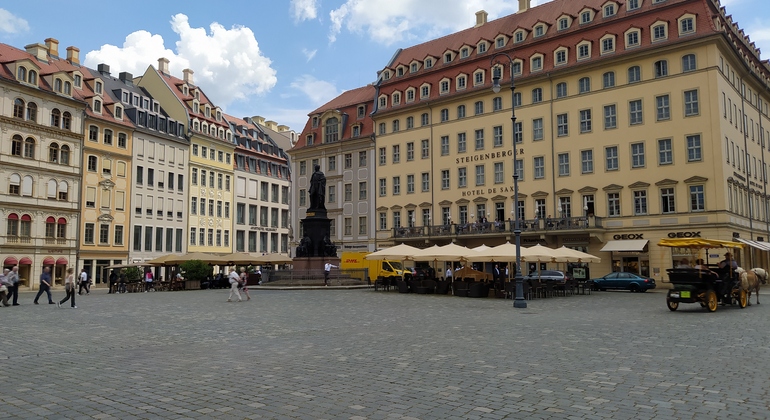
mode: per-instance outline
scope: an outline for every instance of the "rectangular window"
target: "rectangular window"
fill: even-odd
[[[458,133],[457,137],[458,149],[458,153],[465,153],[467,150],[467,144],[466,133]]]
[[[675,213],[675,197],[673,188],[661,188],[661,212],[665,214],[666,213]]]
[[[484,148],[484,130],[482,129],[477,129],[479,130],[475,130],[475,150],[483,150]]]
[[[442,136],[440,142],[441,140],[441,155],[444,156],[449,155],[449,136]]]
[[[633,191],[634,201],[634,215],[643,215],[647,214],[647,193],[644,189],[639,191]]]
[[[476,177],[476,181],[475,185],[480,186],[485,185],[485,166],[483,165],[476,165],[475,170]]]
[[[559,137],[568,135],[568,114],[561,114],[557,115],[557,134]]]
[[[656,97],[656,117],[657,121],[670,120],[670,114],[669,95],[662,95]]]
[[[365,216],[359,216],[358,220],[359,222],[359,227],[358,231],[359,235],[366,235],[367,233],[367,217]]]
[[[616,128],[617,122],[616,105],[608,105],[604,107],[604,129],[611,129]]]
[[[367,198],[367,182],[363,181],[365,182],[359,182],[359,200],[366,200]]]
[[[592,173],[594,169],[593,162],[593,150],[585,150],[581,152],[581,173],[585,174],[588,173]]]
[[[347,202],[351,202],[352,200],[352,184],[348,183],[344,184],[344,201]]]
[[[659,139],[658,142],[659,164],[664,165],[673,164],[673,158],[672,139]]]
[[[701,139],[700,135],[688,135],[686,138],[687,146],[688,160],[689,162],[698,161],[702,161],[702,156]],[[755,177],[757,171],[755,169]]]
[[[114,231],[114,244],[117,246],[122,246],[123,244],[124,236],[123,232],[124,228],[124,226],[120,225],[116,225]]]
[[[516,122],[514,125],[514,142],[515,144],[519,144],[523,142],[523,132],[522,134],[523,127],[521,122]],[[501,141],[500,145],[502,146],[502,136],[501,134],[500,140]],[[502,134],[502,126],[501,128],[501,132]]]
[[[413,161],[414,159],[414,142],[408,142],[406,146],[406,161]]]
[[[398,176],[394,177],[393,178],[393,195],[400,195],[400,177]]]
[[[544,164],[544,157],[540,156],[536,157],[535,156],[533,160],[534,174],[534,178],[536,179],[540,179],[544,178],[545,171]]]
[[[441,186],[442,190],[448,190],[450,187],[450,179],[449,170],[442,170],[441,173]]]
[[[588,110],[580,110],[580,129],[581,133],[586,133],[592,131],[591,110],[587,109]]]
[[[387,183],[385,178],[381,178],[380,180],[379,178],[379,197],[383,197],[387,195]]]
[[[543,119],[541,118],[536,118],[538,119],[533,119],[532,123],[533,131],[533,141],[536,141],[543,140],[544,136],[543,129]]]
[[[400,162],[400,146],[398,145],[393,145],[392,148],[392,160],[394,164]]]
[[[504,170],[503,163],[501,162],[495,162],[494,165],[494,180],[495,184],[499,184],[504,182]]]
[[[605,153],[606,171],[613,171],[619,169],[618,154],[618,146],[605,147]]]
[[[142,239],[142,226],[139,226],[135,225],[134,227],[133,242],[133,250],[136,251],[141,251]]]
[[[613,217],[621,216],[620,199],[619,193],[607,193],[608,211],[608,216]]]
[[[644,143],[632,143],[631,148],[632,167],[637,168],[644,167],[645,165]]]
[[[559,176],[569,176],[570,174],[569,157],[569,153],[559,153],[558,156],[558,164]]]
[[[386,165],[386,148],[382,147],[378,149],[379,151],[379,165]]]
[[[502,126],[494,126],[493,129],[493,143],[494,147],[501,147],[503,144],[503,130]],[[517,143],[521,141],[521,132],[519,131],[518,135],[518,139]],[[517,122],[519,130],[521,127],[520,123]]]
[[[415,179],[414,175],[407,175],[407,194],[411,194],[414,193],[415,189],[414,185],[415,183]]]
[[[640,124],[643,122],[642,115],[642,100],[634,100],[629,102],[629,123],[632,125]]]
[[[144,251],[152,251],[153,239],[153,227],[151,226],[146,226],[145,229],[144,247]]]
[[[421,184],[422,192],[426,192],[430,191],[430,178],[429,173],[422,173],[421,176]]]
[[[514,161],[514,175],[518,175],[518,179],[521,181],[525,180],[524,179],[524,163],[523,159],[518,159]]]
[[[698,91],[696,90],[684,91],[685,116],[691,116],[698,115],[699,113]]]
[[[467,187],[467,168],[463,167],[464,168],[458,168],[458,187],[461,188]]]
[[[697,186],[689,186],[690,196],[690,211],[705,211],[705,197],[704,188],[701,184]]]
[[[348,153],[344,154],[344,167],[345,169],[349,169],[352,168],[352,155],[351,153]]]

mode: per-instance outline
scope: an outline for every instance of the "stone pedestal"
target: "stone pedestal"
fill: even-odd
[[[327,213],[326,209],[309,209],[306,214],[307,216],[303,220],[303,237],[297,249],[295,258],[294,267],[297,268],[296,260],[308,258],[322,258],[337,259],[336,249],[330,239],[330,228],[331,220],[327,217]]]
[[[340,263],[340,258],[334,257],[308,257],[304,258],[300,257],[293,258],[292,264],[293,270],[299,271],[310,270],[323,270],[325,265],[327,262],[339,267]]]

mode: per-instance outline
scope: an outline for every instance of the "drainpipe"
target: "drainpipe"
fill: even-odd
[[[746,183],[748,199],[749,223],[750,235],[750,239],[754,240],[753,223],[753,200],[750,183],[751,171],[750,161],[748,151],[748,132],[747,117],[745,113],[745,82],[740,78],[741,84],[741,102],[742,120],[741,122],[743,130],[744,148],[745,152],[743,153],[745,173],[746,175]],[[750,250],[749,253],[751,262],[753,262],[753,251]]]
[[[551,214],[557,214],[558,198],[555,194],[556,190],[556,172],[555,149],[555,140],[554,113],[553,106],[554,102],[553,91],[554,90],[553,81],[550,72],[546,73],[549,81],[550,89],[549,109],[551,130],[551,156],[552,190],[554,194],[553,200],[553,210]]]
[[[82,216],[82,192],[84,188],[84,183],[83,168],[87,165],[84,161],[85,153],[84,154],[85,143],[84,138],[85,134],[86,118],[87,115],[85,109],[82,111],[81,126],[81,136],[80,159],[79,174],[80,178],[78,196],[78,207],[79,211],[77,216],[78,220],[75,235],[76,258],[75,265],[75,272],[77,277],[78,270],[80,263],[80,245]]]

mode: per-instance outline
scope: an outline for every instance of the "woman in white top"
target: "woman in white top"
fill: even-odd
[[[247,285],[248,275],[245,268],[243,266],[240,270],[240,282],[242,289],[241,289],[245,294],[247,298],[247,300],[250,300],[250,297]]]
[[[61,308],[61,305],[71,298],[71,306],[74,310],[78,307],[75,305],[75,283],[74,268],[69,267],[66,272],[65,285],[66,297],[57,303],[57,306]]]
[[[239,275],[236,273],[235,268],[230,268],[230,272],[228,276],[229,282],[231,287],[229,296],[227,302],[232,302],[233,294],[238,298],[238,302],[241,302],[242,300],[241,296],[238,290],[239,280]]]

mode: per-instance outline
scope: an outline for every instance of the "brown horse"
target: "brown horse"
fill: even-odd
[[[760,284],[767,284],[767,272],[761,268],[754,268],[748,271],[745,271],[741,269],[738,271],[740,276],[741,284],[741,289],[748,291],[748,304],[751,305],[750,301],[751,293],[756,290],[757,304],[760,304],[759,299]]]

